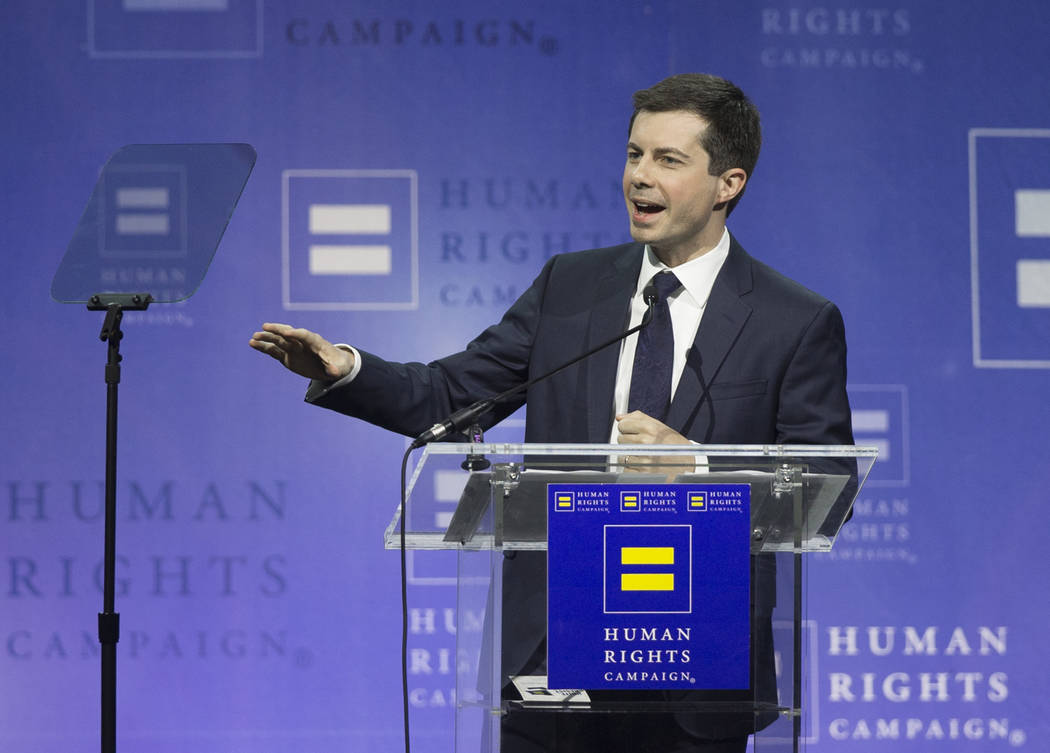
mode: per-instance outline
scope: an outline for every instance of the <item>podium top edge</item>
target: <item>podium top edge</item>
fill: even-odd
[[[453,455],[472,454],[549,456],[564,455],[582,456],[639,455],[666,456],[680,455],[717,457],[724,456],[775,459],[779,457],[802,458],[877,458],[879,449],[875,446],[837,445],[777,445],[773,444],[751,445],[705,445],[701,444],[673,445],[522,443],[439,443],[428,444],[423,452],[432,455]]]

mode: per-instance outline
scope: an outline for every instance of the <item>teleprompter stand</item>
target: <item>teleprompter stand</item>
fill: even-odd
[[[87,304],[88,310],[106,312],[99,338],[108,345],[105,379],[107,396],[106,423],[103,611],[98,614],[98,635],[101,651],[101,753],[116,752],[116,650],[120,632],[120,617],[115,608],[117,426],[123,316],[126,311],[146,311],[152,302],[172,303],[189,298],[201,284],[255,161],[255,150],[247,144],[186,144],[182,145],[130,145],[115,152],[104,167],[52,284],[52,297],[59,302]],[[142,291],[141,280],[170,279],[175,276],[175,285],[161,290]]]
[[[102,699],[101,722],[102,751],[115,751],[116,712],[116,647],[119,640],[119,614],[115,612],[115,560],[116,482],[118,391],[121,373],[120,345],[123,335],[121,324],[125,310],[144,311],[154,299],[147,293],[117,294],[94,294],[89,300],[88,309],[94,311],[107,311],[99,338],[108,344],[108,355],[105,373],[107,397],[106,418],[104,548],[103,610],[98,616],[98,637],[101,649],[101,695]]]
[[[540,717],[557,738],[548,744],[572,745],[586,724],[638,714],[659,724],[682,724],[702,738],[752,736],[755,753],[796,753],[806,741],[807,719],[816,697],[812,665],[814,628],[808,620],[804,569],[807,553],[830,551],[877,456],[877,448],[848,446],[712,446],[480,444],[429,444],[412,472],[405,509],[406,547],[416,550],[457,550],[455,753],[493,753],[516,718],[528,730]],[[602,650],[589,652],[588,644],[631,634],[605,632],[617,619],[649,629],[664,620],[713,635],[724,630],[718,593],[729,583],[745,583],[742,623],[744,663],[735,665],[733,681],[709,670],[721,656],[694,644],[691,668],[707,675],[686,689],[663,683],[679,665],[662,664],[644,689],[611,690],[600,682],[606,669],[618,680],[624,665],[602,666]],[[609,562],[628,551],[608,548],[616,529],[649,527],[690,528],[690,584],[713,578],[713,597],[665,610],[672,615],[614,606],[610,594],[625,587]],[[704,530],[720,513],[712,495],[695,512],[682,505],[670,512],[665,501],[726,488],[746,488],[750,513],[736,527],[733,557],[710,560]],[[558,681],[566,657],[597,656],[599,684],[566,686]],[[461,470],[462,457],[482,454],[492,465],[482,472]],[[386,547],[399,547],[400,508],[386,531]],[[442,512],[455,478],[462,491],[454,514]],[[649,573],[673,562],[668,559],[620,567]],[[573,630],[578,613],[595,610],[598,622]],[[585,487],[560,510],[560,490]],[[659,503],[637,513],[638,491]],[[623,644],[599,645],[621,658]],[[669,555],[672,542],[647,550]],[[637,648],[668,648],[652,642]],[[728,562],[739,570],[727,575]]]

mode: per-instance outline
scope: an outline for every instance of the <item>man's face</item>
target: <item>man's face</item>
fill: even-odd
[[[712,222],[713,207],[724,200],[726,186],[721,177],[708,174],[709,156],[700,144],[700,135],[708,123],[694,113],[683,111],[652,112],[642,110],[637,115],[631,129],[623,178],[623,186],[633,239],[650,244],[665,263],[680,263],[712,248],[721,238],[725,215]]]

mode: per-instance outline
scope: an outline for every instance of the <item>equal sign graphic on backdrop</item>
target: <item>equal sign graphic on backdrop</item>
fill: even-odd
[[[852,423],[856,443],[860,445],[875,446],[878,450],[878,461],[887,462],[891,460],[891,445],[889,440],[890,422],[889,411],[884,409],[860,409],[852,411]]]
[[[117,211],[115,218],[115,230],[118,235],[169,235],[171,231],[170,200],[170,193],[167,187],[118,188],[115,193],[115,200]]]
[[[391,206],[384,204],[311,204],[309,208],[309,232],[313,239],[356,235],[389,236],[391,232]],[[390,275],[392,270],[392,250],[389,244],[357,244],[326,242],[316,242],[309,245],[309,272],[313,275]]]
[[[446,470],[439,470],[433,475],[434,489],[434,499],[437,504],[434,510],[434,525],[437,530],[443,531],[447,529],[453,516],[454,510],[462,495],[469,475],[458,471]]]
[[[86,0],[87,52],[93,58],[172,59],[229,58],[258,58],[263,52],[264,0]]]
[[[1015,195],[1015,231],[1018,238],[1050,238],[1050,190],[1016,190]],[[1017,288],[1017,304],[1021,307],[1050,307],[1050,259],[1018,259],[1016,266]]]
[[[123,0],[124,11],[226,11],[228,7],[228,0]]]

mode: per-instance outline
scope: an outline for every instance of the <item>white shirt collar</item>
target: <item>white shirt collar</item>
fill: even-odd
[[[710,294],[715,279],[727,257],[730,245],[730,237],[728,229],[724,229],[722,236],[716,246],[703,255],[682,264],[672,269],[659,260],[648,244],[646,244],[636,294],[640,293],[656,273],[670,269],[676,275],[686,293],[691,297],[697,306],[704,307]],[[680,290],[670,297],[674,298],[681,294]]]

